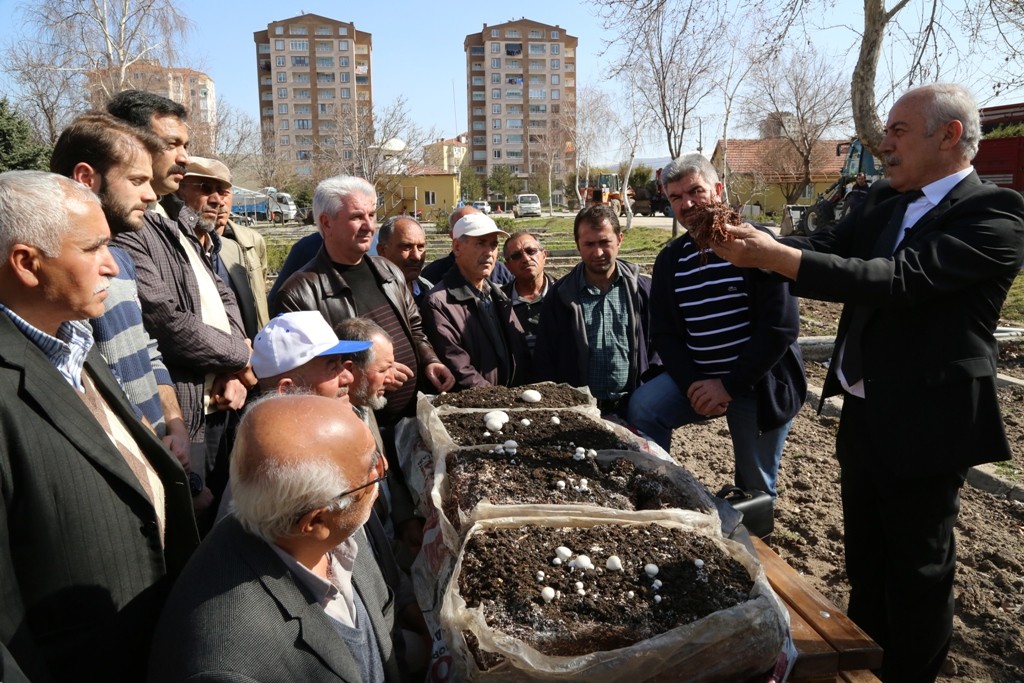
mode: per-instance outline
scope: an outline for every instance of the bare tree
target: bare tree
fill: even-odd
[[[575,176],[577,180],[572,184],[578,204],[582,209],[583,201],[579,188],[580,170],[585,167],[585,186],[589,186],[590,170],[596,153],[610,137],[608,122],[612,115],[612,109],[609,105],[608,95],[594,86],[584,86],[578,89],[574,106],[567,103],[562,105],[557,125],[565,132],[574,152]]]
[[[644,108],[637,95],[640,85],[636,73],[630,72],[620,79],[624,91],[617,110],[610,120],[615,129],[617,139],[623,142],[628,161],[622,175],[622,192],[623,203],[626,213],[626,222],[625,231],[631,229],[633,218],[632,204],[629,200],[630,180],[633,170],[636,156],[647,128],[644,118]]]
[[[546,179],[547,193],[547,199],[549,206],[549,216],[553,214],[553,204],[552,199],[555,177],[565,174],[561,164],[573,147],[570,141],[571,132],[565,128],[561,119],[555,117],[544,132],[531,132],[528,136],[531,172],[536,163],[538,166],[537,171]]]
[[[753,126],[768,121],[774,128],[766,137],[777,137],[789,143],[801,161],[803,187],[811,184],[811,158],[817,142],[848,123],[850,109],[843,75],[834,68],[835,59],[817,54],[809,44],[804,49],[791,51],[757,66],[756,75],[741,105],[748,122]]]
[[[272,131],[263,135],[259,152],[251,157],[248,161],[248,169],[260,187],[273,187],[280,188],[290,186],[296,179],[294,164],[287,156],[287,154],[276,149],[275,137]]]
[[[17,108],[31,124],[37,137],[52,146],[64,128],[83,107],[84,103],[78,83],[77,73],[72,67],[69,56],[54,50],[53,46],[35,42],[16,42],[4,51],[5,69],[14,82],[20,84],[17,100]]]

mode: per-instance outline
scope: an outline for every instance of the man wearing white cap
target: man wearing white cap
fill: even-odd
[[[496,385],[513,386],[527,381],[528,365],[524,331],[514,313],[509,298],[488,279],[498,260],[498,238],[508,236],[486,214],[477,213],[463,216],[452,228],[452,246],[456,264],[431,291],[423,303],[424,328],[434,348],[456,379],[455,389]]]
[[[321,396],[334,397],[345,395],[353,379],[352,373],[344,368],[344,360],[340,355],[364,351],[372,346],[372,341],[352,341],[340,340],[320,313],[316,311],[299,311],[282,314],[273,319],[254,338],[252,364],[261,392],[287,393],[293,390],[305,390]]]

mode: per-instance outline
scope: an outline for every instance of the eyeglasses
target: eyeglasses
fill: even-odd
[[[329,502],[319,507],[320,508],[327,508],[346,497],[352,494],[388,480],[388,470],[385,464],[386,460],[379,450],[374,453],[375,461],[373,467],[376,469],[384,465],[384,469],[381,475],[360,486],[343,492],[331,498]],[[300,513],[296,517],[294,523],[298,523],[310,510],[318,508],[311,508]]]
[[[524,255],[532,257],[539,253],[542,249],[538,247],[525,247],[524,249],[510,254],[506,256],[506,260],[511,261],[518,261],[522,259]]]
[[[211,181],[190,181],[181,183],[198,188],[203,194],[207,195],[218,194],[223,196],[227,196],[231,194],[231,190],[230,186],[223,189],[218,184]]]

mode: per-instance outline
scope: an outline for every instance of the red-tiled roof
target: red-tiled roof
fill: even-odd
[[[723,154],[725,156],[730,172],[736,174],[753,174],[777,180],[796,179],[802,175],[802,165],[791,143],[787,140],[780,138],[769,138],[765,139],[738,139],[718,140],[712,159],[720,171]],[[810,168],[812,178],[836,178],[842,169],[845,156],[836,154],[837,146],[849,140],[818,140],[813,149]]]

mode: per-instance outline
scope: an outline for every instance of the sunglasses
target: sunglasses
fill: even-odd
[[[511,261],[518,261],[522,259],[524,255],[532,257],[542,251],[542,249],[535,247],[525,247],[524,249],[507,255],[506,260]]]
[[[231,187],[223,189],[218,184],[211,181],[188,181],[181,184],[183,184],[198,188],[203,194],[207,195],[218,194],[224,196],[231,195]]]

